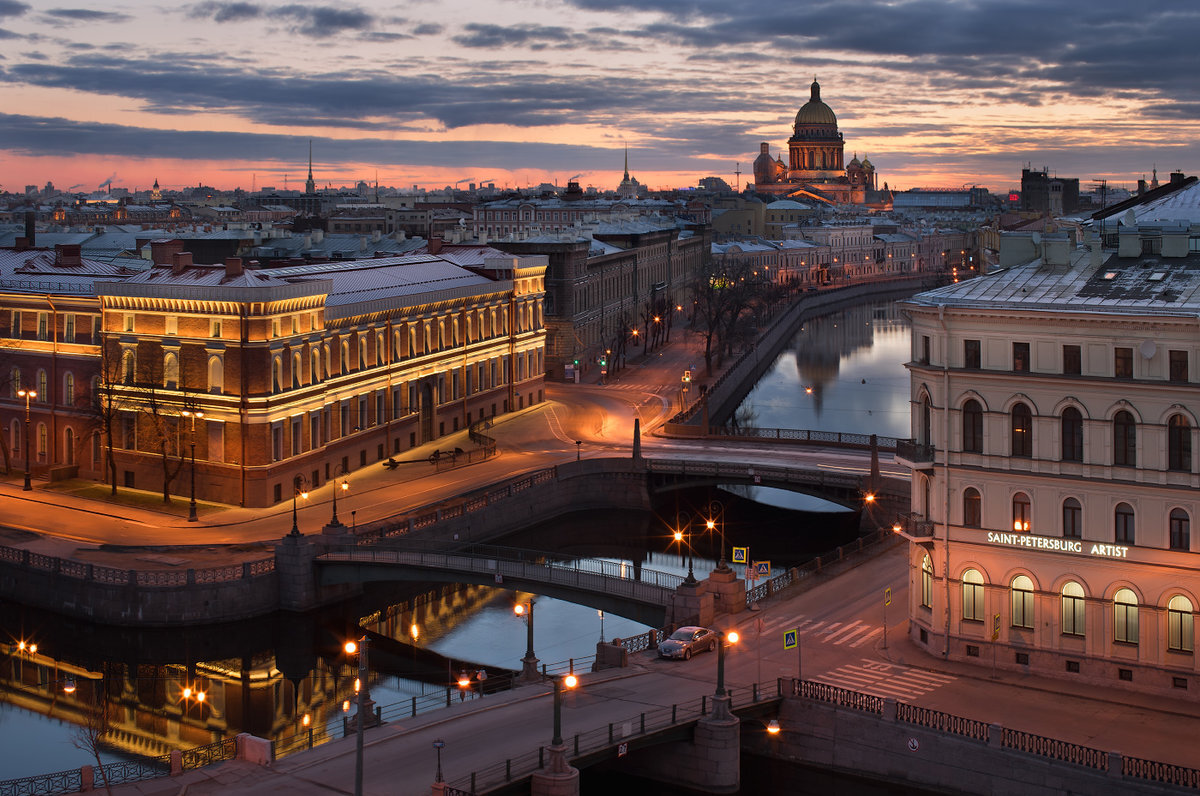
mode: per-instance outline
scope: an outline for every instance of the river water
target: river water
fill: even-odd
[[[117,759],[198,746],[244,731],[283,742],[304,735],[306,726],[340,735],[345,701],[353,696],[354,662],[341,652],[341,642],[366,630],[373,635],[371,696],[389,718],[399,718],[416,700],[422,710],[436,708],[462,671],[485,667],[492,676],[520,668],[527,638],[525,622],[513,613],[514,604],[535,598],[535,653],[542,663],[565,668],[573,658],[585,670],[599,640],[636,635],[649,628],[632,620],[571,603],[490,586],[406,585],[368,587],[362,598],[308,616],[282,615],[215,628],[145,631],[99,627],[10,605],[0,610],[0,720],[7,752],[0,760],[0,780],[70,769],[93,761],[76,728],[89,705],[104,704],[116,732]],[[811,428],[908,437],[908,388],[903,363],[909,356],[908,328],[889,303],[839,313],[806,323],[745,401],[741,421],[764,427]],[[681,491],[667,496],[649,513],[616,512],[569,516],[511,537],[504,544],[586,557],[601,557],[683,576],[688,566],[670,532],[681,521],[699,529],[711,511],[719,511],[728,546],[750,546],[752,559],[771,559],[775,568],[789,567],[849,540],[857,533],[857,514],[792,500],[790,492],[742,490]],[[720,558],[722,540],[696,534],[693,538],[695,572],[702,578]],[[36,656],[16,649],[19,639],[39,642]],[[184,697],[186,687],[205,689],[204,703]],[[61,693],[67,677],[79,684],[74,695]]]

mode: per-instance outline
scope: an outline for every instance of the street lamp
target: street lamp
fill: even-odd
[[[368,714],[374,709],[369,695],[368,678],[368,637],[364,634],[357,643],[352,640],[345,642],[344,649],[348,655],[358,654],[357,711],[355,718],[356,734],[355,796],[363,796],[363,752],[364,730],[368,720]]]
[[[553,679],[554,691],[554,707],[552,747],[563,747],[563,742],[561,728],[561,705],[563,688],[572,689],[578,685],[578,679],[573,673],[561,676],[557,676]]]
[[[304,475],[298,474],[293,478],[293,525],[289,535],[294,536],[300,536],[297,521],[297,496],[301,497],[307,500],[308,496],[307,481]]]
[[[715,696],[719,698],[725,697],[727,694],[724,684],[725,652],[726,641],[731,645],[738,643],[739,639],[739,634],[732,630],[727,632],[717,631],[718,639],[718,645],[717,680]]]
[[[725,556],[726,542],[723,527],[723,523],[724,505],[715,500],[710,502],[708,509],[708,517],[705,524],[707,531],[711,532],[715,531],[720,535],[721,541],[721,556],[717,569],[728,569]]]
[[[201,411],[186,409],[181,410],[181,415],[190,419],[189,437],[190,441],[190,485],[189,522],[196,522],[198,518],[195,491],[195,439],[194,435],[196,418],[203,418],[205,414]]]
[[[522,678],[528,681],[539,679],[538,662],[534,652],[534,619],[533,610],[535,602],[531,595],[527,604],[517,603],[514,607],[514,613],[518,616],[524,616],[527,626],[527,650],[522,661],[523,665]]]
[[[690,540],[690,533],[685,532],[690,529],[690,518],[685,514],[683,515],[677,515],[677,526],[673,533],[674,542],[686,543],[688,550],[688,573],[685,583],[691,586],[697,582],[694,577],[693,560],[693,550]],[[681,547],[681,558],[682,556],[682,545]]]
[[[334,485],[332,503],[332,514],[330,526],[335,528],[342,527],[337,515],[337,499],[339,490],[344,492],[349,490],[347,469],[343,463],[339,462],[333,471],[335,484]],[[337,483],[337,478],[339,474],[342,475],[341,483]]]
[[[23,491],[31,491],[30,448],[30,401],[37,398],[37,391],[29,389],[20,389],[17,393],[18,396],[24,398],[26,403],[24,453],[25,462]]]

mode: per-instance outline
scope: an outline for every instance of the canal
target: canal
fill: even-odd
[[[244,731],[288,744],[312,731],[339,735],[347,701],[353,697],[356,663],[340,649],[343,642],[366,631],[372,638],[370,694],[388,720],[460,698],[456,682],[463,672],[484,668],[493,681],[520,667],[527,641],[525,621],[514,614],[513,605],[535,599],[535,654],[549,668],[589,668],[597,641],[640,634],[649,628],[628,619],[567,602],[489,586],[406,586],[370,586],[361,598],[311,615],[286,614],[228,626],[160,631],[100,627],[11,605],[0,606],[0,650],[7,653],[0,670],[0,722],[8,750],[0,762],[0,780],[64,770],[94,762],[77,728],[100,709],[112,732],[113,758],[163,755],[171,749],[202,745]],[[746,489],[683,491],[666,496],[648,513],[619,512],[570,515],[501,540],[511,546],[555,551],[560,557],[598,557],[682,575],[688,564],[670,530],[681,525],[693,528],[694,568],[702,578],[720,558],[722,540],[699,532],[708,516],[721,517],[727,545],[750,546],[752,559],[770,559],[776,568],[793,566],[849,540],[857,533],[858,515],[837,506],[793,500],[790,492]],[[908,327],[890,302],[844,311],[807,322],[741,405],[738,422],[767,427],[810,428],[909,437],[908,386],[903,364],[909,357]],[[18,647],[20,641],[39,644],[36,654]]]

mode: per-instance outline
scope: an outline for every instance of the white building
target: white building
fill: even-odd
[[[900,454],[913,467],[912,514],[898,524],[910,541],[910,634],[929,654],[1004,668],[1175,694],[1200,690],[1193,634],[1195,612],[1200,603],[1200,545],[1190,537],[1190,518],[1200,515],[1200,476],[1195,455],[1200,424],[1200,254],[1193,250],[1200,230],[1185,223],[1145,229],[1121,226],[1119,251],[1101,251],[1097,240],[1075,250],[1065,235],[1017,239],[1037,259],[918,295],[903,305],[912,318],[911,392],[915,445]]]

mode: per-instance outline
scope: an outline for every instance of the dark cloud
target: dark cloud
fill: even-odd
[[[247,2],[202,2],[190,7],[191,15],[199,17],[210,17],[215,21],[219,23],[240,21],[257,18],[263,15],[264,10],[261,6]]]
[[[61,8],[44,11],[43,15],[59,22],[124,22],[133,18],[126,14],[79,8]]]
[[[0,40],[7,39],[23,38],[19,34],[6,29],[0,28]],[[0,57],[2,57],[1,53]]]
[[[586,41],[585,37],[579,35],[564,27],[529,25],[505,26],[489,24],[469,23],[463,27],[465,32],[451,39],[462,46],[477,48],[494,48],[512,46],[523,46],[544,45],[566,47]]]
[[[412,30],[413,34],[417,36],[432,36],[441,34],[444,30],[444,26],[434,23],[422,23]]]
[[[67,119],[0,114],[0,149],[24,156],[100,156],[146,158],[165,158],[204,161],[228,161],[233,152],[238,160],[255,164],[278,164],[300,168],[307,158],[309,137],[212,131],[155,130],[126,126],[72,121]],[[398,166],[459,168],[465,166],[506,170],[533,169],[573,173],[590,170],[611,170],[618,167],[622,153],[617,149],[572,145],[495,141],[401,141],[378,138],[349,140],[313,138],[313,147],[319,162],[373,163],[382,168]],[[630,148],[631,162],[649,162],[652,158],[666,168],[697,169],[697,164],[692,159],[651,149]]]
[[[31,9],[28,4],[14,0],[0,0],[0,18],[21,16]]]

